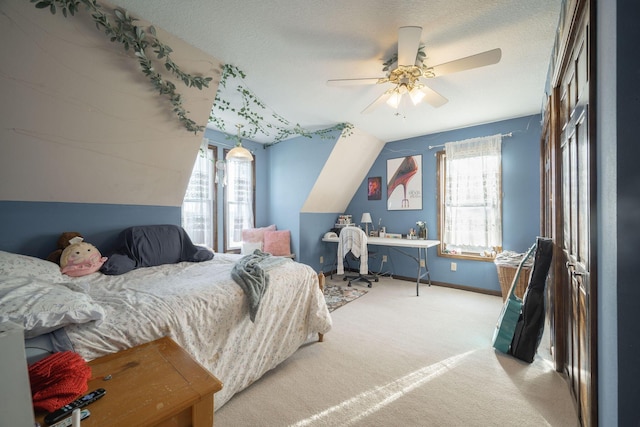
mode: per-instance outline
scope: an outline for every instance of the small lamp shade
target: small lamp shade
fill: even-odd
[[[409,93],[409,95],[412,101],[413,105],[416,105],[420,103],[425,96],[426,94],[421,90],[417,88],[413,88]]]
[[[372,223],[372,219],[370,213],[364,213],[362,214],[361,223],[365,223],[365,231],[368,236],[369,233],[368,228],[368,224],[371,223]]]
[[[386,101],[389,106],[395,109],[397,109],[400,103],[402,96],[403,95],[396,91],[394,91],[387,101]]]

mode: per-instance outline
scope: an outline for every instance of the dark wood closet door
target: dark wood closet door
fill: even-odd
[[[555,339],[564,353],[556,355],[557,366],[567,373],[576,400],[582,425],[587,426],[597,425],[595,395],[595,363],[596,351],[595,297],[593,251],[591,230],[595,220],[591,215],[594,204],[595,172],[592,167],[595,163],[589,105],[590,83],[590,50],[588,6],[580,18],[575,21],[564,65],[558,79],[560,83],[555,92],[559,100],[558,110],[559,153],[557,166],[559,170],[560,190],[556,208],[561,212],[555,218],[560,222],[556,228],[557,255],[555,272],[558,290],[555,302],[558,306],[555,312],[555,323],[563,325]]]
[[[555,255],[562,249],[557,246],[559,241],[557,227],[562,222],[557,216],[562,212],[558,207],[560,190],[560,181],[557,175],[559,168],[558,158],[559,134],[556,130],[558,119],[558,97],[552,94],[549,98],[544,112],[541,145],[541,208],[541,235],[553,238]],[[564,310],[563,303],[565,299],[562,293],[564,289],[557,278],[564,274],[564,268],[558,272],[558,263],[554,262],[550,268],[547,283],[547,296],[546,301],[550,332],[550,347],[556,370],[563,371],[565,363],[565,345],[566,327],[564,323]]]

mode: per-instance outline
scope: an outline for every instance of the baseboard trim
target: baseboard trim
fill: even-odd
[[[432,280],[430,285],[450,288],[467,291],[489,295],[496,296],[500,296],[502,295],[501,291],[496,290],[492,290],[468,286],[437,281]],[[409,277],[393,275],[392,278],[405,281],[415,282],[417,279]],[[428,284],[428,281],[421,279],[420,284]]]
[[[502,296],[501,290],[491,290],[487,289],[468,286],[437,281],[432,280],[431,283],[433,286],[437,286],[444,287],[461,290],[483,294],[495,296]],[[415,283],[416,279],[411,277],[394,275],[392,273],[391,277],[394,279],[406,281],[413,282]],[[335,269],[329,272],[322,272],[326,275],[324,276],[337,274]],[[345,272],[356,272],[359,270],[345,268]],[[428,281],[421,279],[420,284],[428,284]],[[386,276],[386,274],[380,274],[380,278]]]

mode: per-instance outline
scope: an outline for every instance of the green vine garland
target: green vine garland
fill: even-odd
[[[274,112],[271,115],[279,125],[266,122],[264,118],[258,111],[266,111],[268,107],[249,89],[242,82],[234,88],[241,98],[241,105],[235,106],[228,101],[220,97],[221,93],[219,88],[209,119],[220,131],[225,132],[226,126],[224,121],[216,112],[231,112],[235,114],[247,123],[243,128],[241,136],[251,140],[259,133],[269,136],[274,133],[273,142],[263,144],[265,148],[278,143],[291,137],[300,136],[310,138],[314,136],[318,136],[323,139],[330,139],[334,131],[341,131],[343,136],[351,135],[354,126],[349,123],[340,123],[331,127],[314,131],[306,130],[298,124],[293,124],[280,115]],[[247,75],[235,65],[225,64],[222,69],[221,79],[219,85],[226,89],[229,79],[244,79]],[[236,138],[236,136],[229,135],[229,139]]]
[[[111,14],[104,11],[97,0],[30,0],[39,9],[49,9],[53,15],[60,9],[64,17],[74,16],[82,3],[89,10],[96,27],[110,37],[110,42],[120,42],[126,51],[132,49],[144,74],[160,94],[168,97],[172,105],[173,111],[187,130],[196,133],[203,131],[205,127],[198,125],[187,116],[188,112],[184,109],[181,96],[172,82],[164,80],[161,75],[154,69],[152,61],[146,53],[150,47],[158,60],[164,60],[164,67],[188,87],[195,87],[201,90],[208,86],[213,77],[194,76],[183,72],[170,56],[172,49],[157,38],[155,27],[151,26],[145,29],[135,24],[138,20],[131,17],[125,9],[115,8]],[[209,119],[218,129],[224,132],[226,127],[223,119],[215,115],[215,111],[230,111],[248,123],[247,130],[242,132],[242,136],[250,139],[256,136],[259,132],[265,135],[275,132],[273,143],[265,144],[265,148],[290,137],[298,135],[311,138],[314,134],[324,139],[331,138],[332,131],[348,131],[341,134],[345,136],[350,135],[354,126],[348,123],[341,123],[329,128],[316,131],[307,131],[298,124],[294,125],[276,112],[271,116],[283,126],[269,124],[257,111],[267,110],[267,106],[250,90],[241,84],[236,87],[242,98],[242,106],[235,107],[229,102],[221,98],[219,89]],[[220,85],[226,88],[228,78],[245,79],[245,74],[237,67],[228,64],[223,66]]]
[[[73,16],[79,9],[80,2],[85,5],[98,29],[102,29],[110,38],[111,42],[120,42],[126,50],[132,49],[144,74],[160,94],[168,97],[172,105],[172,111],[177,115],[179,120],[187,130],[196,133],[204,130],[204,126],[200,126],[187,116],[189,112],[184,109],[181,96],[176,90],[176,86],[172,82],[164,80],[159,72],[155,71],[152,61],[147,55],[147,49],[151,47],[158,60],[164,60],[164,67],[188,87],[195,87],[201,90],[204,87],[208,87],[211,77],[193,76],[183,72],[170,56],[172,49],[157,38],[155,29],[152,25],[145,29],[135,24],[137,20],[129,15],[128,11],[121,9],[114,9],[111,15],[105,12],[96,0],[31,0],[39,10],[48,8],[53,15],[59,8],[66,18],[69,14]]]

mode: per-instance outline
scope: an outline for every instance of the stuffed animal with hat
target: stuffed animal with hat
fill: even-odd
[[[72,238],[77,237],[84,238],[79,232],[73,231],[68,231],[61,234],[57,241],[57,249],[49,254],[46,259],[59,265],[60,264],[60,260],[63,250],[71,244],[70,241]]]
[[[107,257],[103,257],[97,248],[92,244],[84,242],[81,237],[75,237],[70,240],[71,244],[63,250],[60,260],[61,272],[69,276],[76,277],[87,275],[98,271],[107,259]]]

